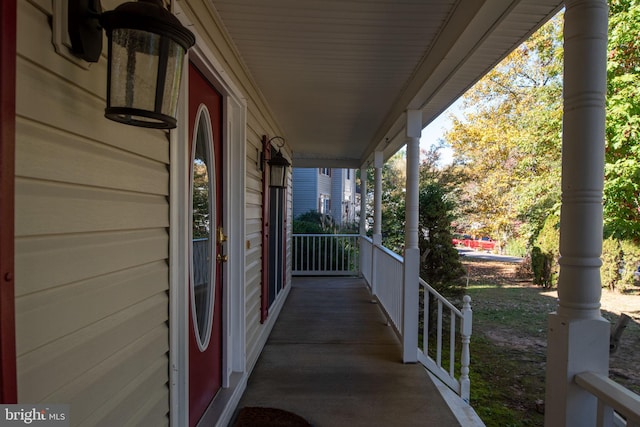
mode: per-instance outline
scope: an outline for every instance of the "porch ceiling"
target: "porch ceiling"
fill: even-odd
[[[374,151],[383,149],[386,159],[405,144],[405,110],[420,109],[426,126],[510,51],[560,9],[561,0],[269,0],[212,0],[240,53],[278,122],[293,152],[294,165],[298,167],[359,167],[370,160]]]

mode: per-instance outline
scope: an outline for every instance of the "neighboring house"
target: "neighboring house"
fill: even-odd
[[[359,196],[356,191],[355,169],[317,168],[293,168],[293,177],[292,181],[293,193],[293,212],[294,218],[309,211],[314,211],[330,216],[336,225],[342,225],[356,222],[356,212],[359,212]]]
[[[292,172],[277,186],[268,160],[282,156],[298,168],[376,168],[375,219],[380,213],[380,171],[385,160],[407,145],[407,228],[402,272],[404,300],[395,305],[403,311],[403,361],[416,362],[418,293],[417,192],[420,130],[559,9],[566,5],[565,82],[564,162],[560,299],[557,313],[550,315],[546,411],[548,425],[595,426],[596,399],[573,381],[584,370],[607,374],[609,324],[600,317],[599,307],[604,121],[607,1],[596,0],[432,1],[398,2],[394,0],[321,2],[272,0],[164,0],[172,15],[195,35],[195,44],[185,56],[162,62],[134,49],[147,48],[150,54],[176,52],[163,42],[133,43],[137,36],[117,38],[130,48],[114,47],[122,63],[111,64],[115,77],[122,77],[121,91],[109,102],[145,102],[152,110],[177,105],[177,126],[173,131],[131,126],[106,119],[107,48],[97,52],[96,63],[89,63],[69,51],[69,31],[100,29],[97,21],[67,28],[68,7],[95,2],[58,0],[2,0],[0,12],[0,403],[70,403],[72,426],[176,425],[228,425],[291,287]],[[162,84],[163,71],[183,68],[182,81]],[[144,63],[162,70],[126,77]],[[138,114],[130,112],[111,116],[126,121],[134,120]],[[121,0],[102,0],[103,9],[112,10]],[[380,244],[379,221],[375,220],[373,245]],[[148,100],[168,92],[175,95],[156,102]],[[129,22],[146,23],[146,15]]]

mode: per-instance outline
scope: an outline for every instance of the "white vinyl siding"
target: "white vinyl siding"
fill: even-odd
[[[106,48],[100,61],[85,69],[55,52],[51,40],[52,1],[48,0],[18,1],[16,160],[16,328],[19,402],[70,403],[72,410],[72,425],[147,425],[160,426],[169,424],[169,219],[169,139],[166,132],[123,125],[104,119],[106,80]],[[287,292],[280,292],[265,324],[260,323],[262,231],[262,176],[258,161],[262,135],[282,135],[254,81],[250,78],[210,3],[203,0],[179,0],[179,6],[199,35],[199,42],[225,66],[224,71],[247,100],[244,216],[229,221],[243,221],[244,279],[229,286],[244,286],[246,358],[245,375],[254,367]],[[292,190],[290,174],[286,198],[287,261],[286,290],[290,288]],[[114,0],[102,4],[109,10],[119,2]],[[286,146],[281,150],[290,160],[291,154]]]
[[[169,408],[168,310],[169,145],[165,132],[135,128],[114,123],[104,118],[106,76],[105,59],[84,69],[58,55],[51,46],[51,1],[18,1],[17,68],[15,268],[17,365],[19,402],[68,403],[72,409],[71,425],[167,425]]]
[[[317,187],[318,169],[314,168],[294,168],[293,171],[292,189],[293,199],[293,217],[294,219],[301,215],[310,211],[318,211],[318,198]]]

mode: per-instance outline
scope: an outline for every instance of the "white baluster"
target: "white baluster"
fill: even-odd
[[[461,361],[460,394],[461,398],[468,403],[470,394],[470,378],[469,380],[470,353],[469,349],[470,339],[472,332],[472,311],[470,303],[472,299],[466,294],[463,299],[463,307],[461,311],[462,315],[461,342],[462,348]]]

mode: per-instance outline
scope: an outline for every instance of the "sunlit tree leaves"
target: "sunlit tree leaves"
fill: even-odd
[[[636,0],[612,0],[610,4],[609,31],[609,55],[607,67],[608,79],[606,136],[607,140],[605,173],[604,204],[605,232],[614,238],[640,241],[640,51],[640,3]]]
[[[559,15],[544,26],[475,85],[463,98],[463,117],[453,117],[453,128],[444,136],[455,152],[455,161],[462,166],[466,180],[461,201],[465,207],[464,232],[480,235],[489,235],[503,242],[521,233],[530,240],[541,227],[550,210],[558,203],[560,191],[560,178],[562,103],[562,15]]]

